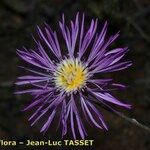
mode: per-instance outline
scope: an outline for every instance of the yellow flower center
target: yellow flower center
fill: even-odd
[[[67,60],[63,60],[60,64],[59,63],[56,70],[57,70],[54,74],[54,78],[56,86],[57,87],[62,90],[65,90],[67,92],[75,91],[76,90],[83,87],[85,85],[88,74],[87,70],[81,62],[77,59],[65,59]]]

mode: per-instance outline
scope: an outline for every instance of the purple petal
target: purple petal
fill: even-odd
[[[74,127],[74,123],[73,112],[73,108],[72,107],[74,106],[71,106],[70,113],[70,118],[71,124],[71,128],[74,139],[76,139],[75,128]]]
[[[94,92],[93,94],[98,98],[100,98],[106,101],[110,102],[114,104],[128,108],[131,108],[131,105],[127,104],[125,104],[121,102],[108,93],[102,93]]]
[[[91,113],[88,107],[84,101],[85,100],[81,98],[82,101],[85,109],[89,117],[95,126],[101,129],[103,128],[96,122]]]
[[[98,109],[97,111],[97,109],[91,102],[87,101],[88,104],[97,115],[105,129],[108,130],[107,126],[104,121],[102,116],[99,111]]]
[[[59,54],[58,51],[54,42],[51,36],[49,31],[47,29],[46,32],[48,35],[48,40],[46,37],[43,33],[41,29],[37,26],[38,31],[39,35],[41,38],[41,39],[45,40],[44,41],[53,53],[57,58],[58,58],[62,57],[60,56],[60,52]]]
[[[56,110],[54,110],[51,115],[50,115],[48,119],[40,131],[41,132],[46,131],[49,127],[53,120],[56,113]]]

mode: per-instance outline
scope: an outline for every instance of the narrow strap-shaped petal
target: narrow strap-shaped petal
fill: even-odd
[[[43,110],[42,110],[40,114],[34,121],[31,125],[33,126],[47,111],[48,113],[48,109],[49,110],[54,106],[56,107],[54,109],[58,108],[57,107],[62,101],[64,97],[61,95],[64,93],[61,93],[61,94],[56,97],[58,98],[54,98],[49,101],[50,105],[49,103],[48,106]],[[39,111],[40,110],[36,111],[37,112],[33,115],[35,116]],[[47,101],[44,103],[47,104],[48,102],[48,98]],[[32,117],[33,119],[33,116]],[[31,120],[31,117],[30,118]]]
[[[118,83],[112,83],[112,87],[113,86],[120,88],[124,88],[122,89],[126,88],[126,86],[122,84]]]
[[[72,30],[71,34],[72,32],[71,39],[71,49],[73,56],[74,54],[75,48],[78,34],[79,28],[79,13],[77,13],[75,22],[75,26],[73,22],[71,22],[71,32]]]
[[[23,85],[36,83],[43,82],[47,82],[49,79],[46,77],[42,79],[32,80],[17,81],[15,84],[18,85]]]
[[[98,92],[100,93],[97,92],[92,93],[98,98],[101,98],[106,101],[110,102],[114,104],[128,108],[132,107],[131,106],[131,105],[123,103],[118,100],[108,93],[102,93]]]
[[[62,138],[63,138],[65,134],[66,136],[67,130],[67,118],[68,120],[67,115],[67,109],[66,100],[63,101],[63,102],[61,114],[60,122],[59,125],[62,121]]]
[[[40,112],[50,99],[51,95],[46,95],[43,99],[43,103],[39,106],[37,110],[32,114],[28,120],[31,121],[39,112],[40,114]],[[35,123],[40,117],[39,116],[35,119],[37,120],[33,120],[35,121],[30,125],[34,125]],[[51,101],[55,100],[53,99],[55,98],[51,98]],[[30,108],[30,105],[29,106]],[[44,112],[43,113],[44,115]],[[42,116],[42,115],[41,114],[41,116]]]
[[[83,103],[85,109],[89,117],[95,126],[101,129],[103,128],[96,122],[91,113],[88,107],[84,101],[85,100],[81,99]]]
[[[40,79],[38,80],[43,79],[49,79],[50,78],[51,80],[51,77],[49,77],[37,76],[28,75],[24,76],[18,77],[18,79],[23,80],[37,80]]]
[[[42,69],[49,70],[50,70],[50,68],[45,66],[45,65],[38,63],[35,59],[34,57],[33,59],[33,55],[32,55],[28,53],[28,54],[24,52],[24,53],[18,50],[17,53],[22,59],[30,64],[31,64],[38,67]]]
[[[50,93],[46,95],[45,96],[40,98],[41,99],[37,99],[33,102],[30,102],[32,103],[22,110],[24,111],[28,110],[32,108],[42,102],[45,102],[45,99],[49,98],[52,94],[53,93]]]
[[[88,104],[97,115],[101,122],[103,126],[106,130],[108,130],[107,125],[106,125],[102,116],[99,111],[98,109],[97,111],[97,109],[91,102],[87,101]]]
[[[46,30],[48,32],[46,32],[48,35],[49,39],[47,39],[45,35],[43,33],[39,26],[37,26],[38,31],[39,35],[41,38],[41,39],[45,40],[44,41],[50,49],[54,55],[58,58],[61,57],[57,54],[59,54],[57,51],[57,49],[55,49],[56,47],[54,42],[51,36],[50,37],[50,33]]]
[[[56,113],[56,110],[53,110],[52,114],[51,114],[46,122],[40,131],[40,132],[44,132],[47,131],[47,130],[52,122]]]
[[[77,39],[79,28],[79,18],[78,20],[79,16],[79,13],[77,13],[75,23],[72,21],[71,22],[71,32],[67,26],[65,26],[64,14],[62,17],[62,22],[59,22],[60,27],[62,32],[62,34],[66,43],[69,54],[69,55],[72,59],[74,57],[74,53]]]
[[[107,84],[114,79],[89,79],[88,82],[93,82],[101,85],[102,84]]]
[[[63,37],[66,43],[68,51],[70,57],[72,57],[71,46],[71,41],[70,32],[68,28],[68,27],[65,26],[65,22],[64,13],[62,16],[62,22],[59,22],[59,25],[62,32]]]
[[[101,69],[97,68],[91,71],[91,73],[95,73],[106,72],[104,73],[109,72],[113,72],[123,70],[131,66],[132,64],[132,62],[130,61],[125,61],[127,62],[122,62],[115,64],[111,66],[105,67],[107,68]]]
[[[102,59],[94,65],[91,65],[91,68],[95,68],[99,69],[99,70],[112,65],[116,63],[120,60],[121,60],[121,59],[125,54],[127,51],[127,49],[125,48],[120,48],[118,52],[117,53],[105,54],[103,59]]]
[[[76,135],[74,125],[74,121],[73,110],[72,106],[73,108],[73,105],[71,105],[70,114],[71,128],[71,129],[74,139],[76,139]]]
[[[83,39],[83,43],[82,41],[81,48],[79,50],[79,58],[80,60],[82,56],[85,52],[92,40],[94,35],[95,35],[95,34],[97,27],[97,18],[96,21],[92,20],[91,23],[91,24],[84,38]]]
[[[85,15],[83,13],[82,18],[81,29],[80,33],[80,37],[79,46],[79,51],[81,48],[81,46],[84,32],[84,25]]]
[[[79,132],[82,139],[86,138],[85,137],[85,134],[87,134],[85,130],[84,126],[82,122],[77,108],[75,102],[73,95],[71,95],[72,98],[71,99],[73,106],[73,108],[77,122]]]
[[[95,42],[94,43],[90,54],[88,58],[87,63],[90,63],[93,59],[94,61],[94,59],[99,51],[102,50],[99,48],[101,48],[103,43],[104,43],[105,36],[107,31],[107,23],[106,21],[100,34],[100,35],[95,38]]]
[[[33,50],[31,50],[32,54],[34,57],[34,58],[47,67],[51,68],[50,64],[48,63],[50,62],[48,62],[37,53]]]
[[[116,48],[105,53],[105,56],[114,54],[120,52],[125,52],[125,53],[129,51],[128,47],[124,47],[126,48]]]
[[[54,49],[58,54],[58,57],[61,58],[62,58],[62,56],[59,42],[58,40],[56,31],[53,32],[49,25],[46,23],[45,24],[46,28],[45,26],[46,33],[47,31],[48,38],[53,45],[52,45]]]
[[[37,71],[34,70],[26,67],[20,66],[19,67],[28,71],[37,75],[45,76],[46,77],[51,77],[49,76],[51,75],[47,74]]]
[[[35,93],[46,92],[46,91],[41,90],[43,89],[30,89],[28,90],[24,90],[15,92],[15,94],[22,94],[31,93]]]
[[[50,58],[45,51],[43,47],[39,41],[38,43],[38,49],[40,53],[44,59],[49,65],[49,67],[54,69],[56,67]]]
[[[106,52],[107,47],[111,45],[118,37],[119,36],[119,32],[117,33],[116,34],[111,36],[108,40],[102,47],[100,51],[97,51],[99,52],[95,55],[94,60],[94,64],[95,64],[101,60],[104,56],[104,55]]]

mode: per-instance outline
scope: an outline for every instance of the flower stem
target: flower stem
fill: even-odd
[[[147,126],[139,122],[134,118],[131,118],[118,111],[117,111],[103,101],[100,102],[103,104],[101,104],[96,101],[94,101],[95,104],[112,113],[119,116],[120,117],[129,122],[137,126],[138,127],[147,131],[150,133],[150,127]]]
[[[150,128],[147,126],[139,122],[134,118],[131,118],[127,116],[122,113],[117,111],[113,111],[114,113],[115,114],[129,122],[139,127],[140,128],[141,128],[149,132],[150,132]]]

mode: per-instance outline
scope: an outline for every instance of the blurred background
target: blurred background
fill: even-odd
[[[17,66],[20,64],[20,60],[16,54],[16,49],[23,46],[32,47],[34,44],[30,34],[35,34],[36,25],[42,25],[44,21],[51,25],[53,29],[57,29],[58,25],[58,21],[61,17],[61,14],[64,13],[67,20],[74,18],[77,11],[81,12],[85,12],[88,24],[91,18],[99,18],[100,22],[107,20],[109,23],[109,34],[116,33],[119,29],[121,34],[119,39],[114,46],[128,46],[131,51],[127,54],[127,58],[133,61],[133,66],[127,70],[111,74],[117,80],[130,86],[125,91],[117,92],[116,95],[122,99],[125,99],[133,105],[133,109],[130,111],[126,111],[122,110],[127,116],[135,118],[140,122],[150,127],[150,48],[150,0],[0,0],[0,139],[14,140],[23,141],[27,139],[32,139],[36,140],[45,139],[59,139],[55,133],[49,133],[44,136],[39,133],[39,126],[31,127],[27,120],[30,113],[22,113],[21,110],[25,104],[31,100],[31,97],[27,96],[17,96],[13,94],[16,88],[14,84],[18,75],[21,73]],[[93,128],[89,130],[89,135],[88,139],[95,139],[94,147],[84,149],[97,150],[150,150],[150,134],[146,131],[106,111],[103,111],[106,122],[109,128],[109,132],[99,131]],[[20,150],[28,149],[23,146],[18,146],[13,148],[0,148],[0,149],[16,149]],[[55,149],[48,147],[42,148],[38,147],[38,149]],[[58,149],[76,149],[74,148],[55,148]],[[37,149],[36,147],[30,149]]]

